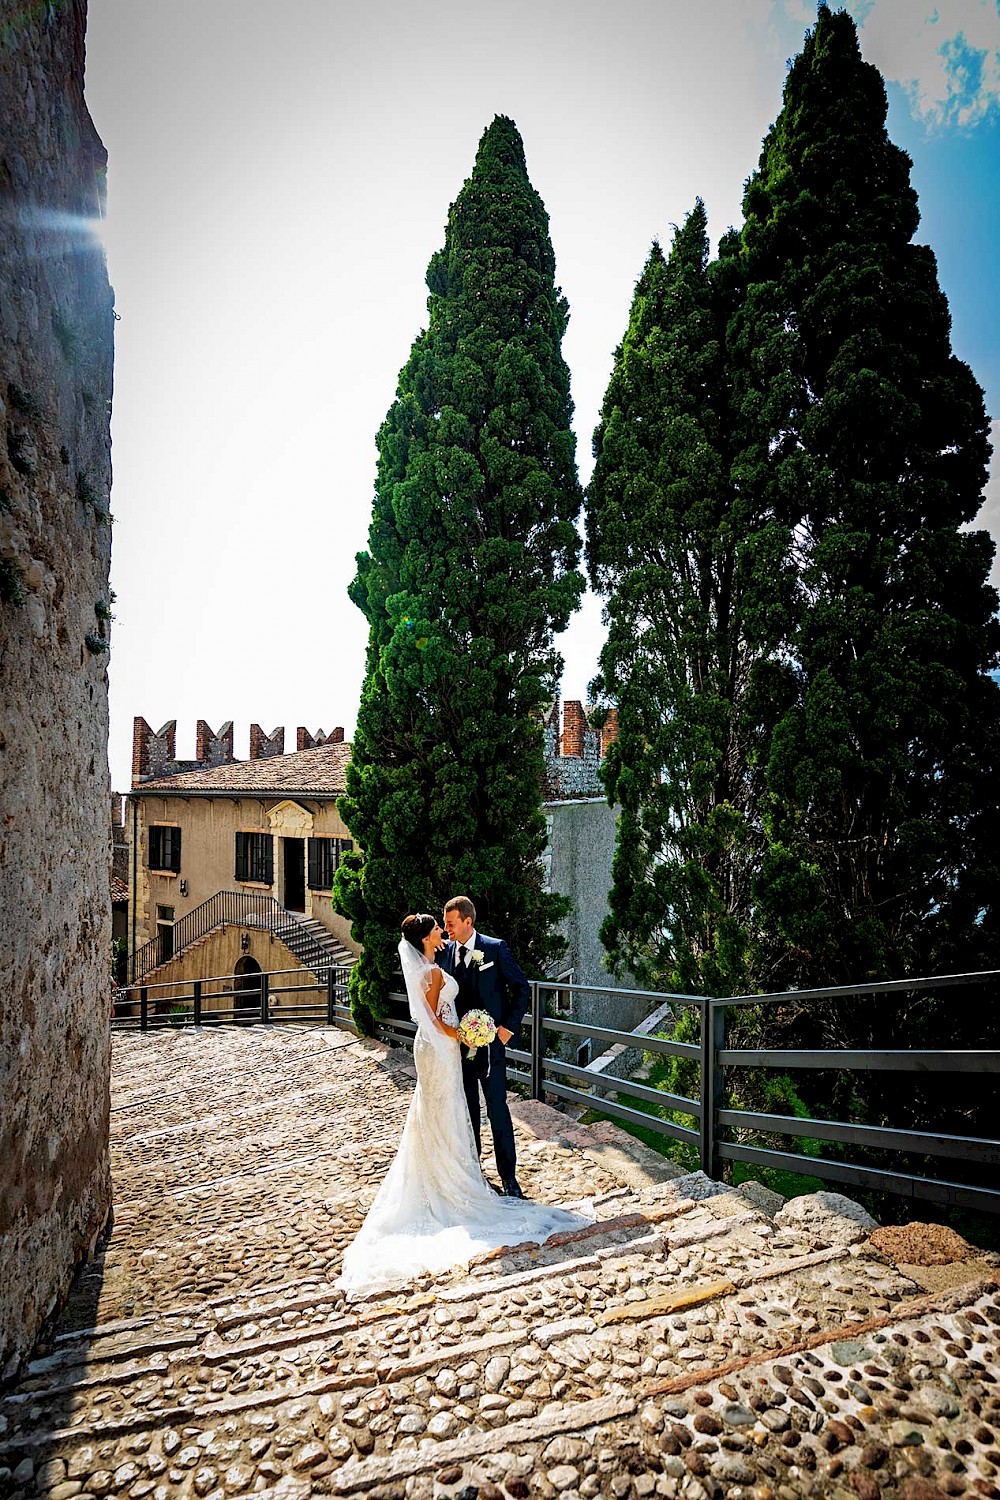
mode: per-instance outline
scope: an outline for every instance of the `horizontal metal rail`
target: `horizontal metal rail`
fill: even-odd
[[[1000,1066],[1000,1051],[852,1050],[805,1050],[739,1049],[724,1048],[718,1052],[718,1061],[721,1066],[759,1067],[789,1069],[837,1069],[851,1071],[940,1072],[981,1073],[996,1072]]]
[[[830,1141],[838,1143],[982,1162],[989,1165],[1000,1165],[1000,1141],[974,1137],[964,1137],[903,1129],[891,1129],[851,1123],[723,1109],[718,1114],[719,1123],[736,1129]]]
[[[728,1160],[757,1164],[880,1192],[889,1192],[907,1199],[930,1201],[954,1207],[1000,1212],[1000,1191],[958,1183],[936,1180],[890,1170],[843,1163],[721,1141],[718,1147],[720,1156]]]
[[[545,1058],[543,1062],[543,1071],[546,1076],[554,1074],[585,1082],[589,1087],[617,1093],[623,1093],[632,1098],[638,1098],[665,1108],[671,1108],[700,1120],[702,1113],[701,1103],[685,1096],[678,1095],[629,1080],[619,1079],[614,1076],[595,1072],[589,1069],[562,1061]]]
[[[700,1140],[700,1132],[633,1109],[608,1099],[602,1099],[597,1106],[592,1098],[579,1090],[554,1082],[546,1082],[545,1092],[563,1100],[583,1105],[589,1108],[599,1108],[600,1114],[607,1114],[661,1135],[687,1143],[697,1148]]]
[[[834,1000],[856,996],[898,993],[918,993],[924,990],[971,985],[1000,981],[1000,971],[991,970],[959,974],[928,976],[912,979],[867,982],[863,984],[800,990],[790,990],[732,997],[713,1002],[723,1004],[728,1008],[796,1001]]]
[[[626,990],[600,985],[586,985],[569,982],[565,983],[557,980],[538,980],[532,982],[541,993],[554,992],[576,994],[593,994],[612,997],[617,1000],[628,999],[642,999],[659,1003],[672,1002],[685,1006],[702,1005],[709,997],[641,990]]]
[[[644,1033],[630,1032],[590,1024],[545,1017],[542,1022],[543,1030],[571,1037],[594,1038],[635,1049],[666,1055],[699,1059],[702,1051],[697,1044],[678,1042],[653,1035],[648,1036]]]

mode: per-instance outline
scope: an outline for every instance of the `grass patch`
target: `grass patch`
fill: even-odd
[[[834,1186],[810,1175],[775,1169],[735,1162],[733,1166],[733,1185],[737,1186],[746,1181],[755,1181],[788,1199],[822,1191],[836,1191]]]

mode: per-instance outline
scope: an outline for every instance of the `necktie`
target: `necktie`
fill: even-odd
[[[466,947],[463,945],[459,945],[457,953],[457,968],[464,971],[466,963]]]

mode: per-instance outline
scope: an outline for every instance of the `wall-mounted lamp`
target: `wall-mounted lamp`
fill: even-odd
[[[249,932],[244,932],[241,936],[240,942],[241,950],[245,955],[249,950],[251,941]]]
[[[179,882],[179,893],[182,897],[186,897],[188,893],[188,881],[183,877]]]

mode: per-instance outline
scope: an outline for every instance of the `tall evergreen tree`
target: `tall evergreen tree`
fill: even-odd
[[[613,870],[613,887],[602,939],[619,968],[673,989],[730,994],[744,985],[751,934],[751,883],[759,850],[753,825],[763,759],[751,693],[753,664],[767,648],[777,581],[772,563],[783,556],[784,532],[753,516],[732,480],[733,416],[724,345],[726,309],[711,281],[705,210],[700,199],[674,239],[668,260],[655,243],[635,292],[629,325],[617,355],[594,440],[595,470],[588,490],[587,555],[593,586],[607,595],[608,634],[593,691],[617,710],[619,734],[602,769],[609,797],[621,806]]]
[[[770,937],[757,955],[757,982],[765,986],[856,981],[988,964],[997,956],[998,830],[996,824],[998,690],[986,674],[998,657],[997,593],[986,584],[993,549],[988,535],[962,529],[979,511],[990,450],[982,394],[970,371],[950,350],[950,319],[931,250],[911,242],[919,220],[907,156],[886,136],[886,95],[878,70],[862,62],[853,20],[824,6],[788,74],[782,109],[745,194],[745,227],[722,246],[723,274],[739,307],[729,327],[742,447],[733,473],[740,491],[788,530],[788,558],[799,578],[783,649],[765,673],[773,712],[763,864],[756,891],[760,930]]]
[[[449,212],[445,244],[428,265],[428,326],[416,339],[378,440],[379,459],[372,525],[350,594],[370,623],[367,667],[342,813],[361,847],[337,872],[336,900],[364,951],[351,976],[352,1007],[366,1030],[384,1011],[401,918],[408,910],[435,909],[459,889],[475,897],[482,927],[502,933],[529,966],[542,966],[562,945],[552,931],[568,904],[543,890],[542,741],[539,710],[551,692],[560,666],[552,638],[565,627],[582,591],[576,523],[580,507],[568,372],[560,350],[569,310],[555,282],[546,210],[528,178],[522,142],[513,121],[498,116],[482,136],[473,171]]]

